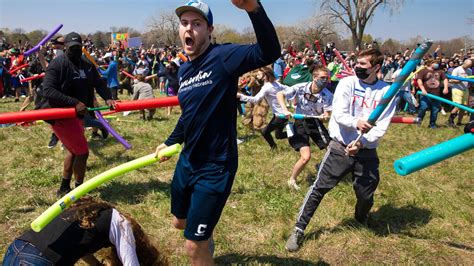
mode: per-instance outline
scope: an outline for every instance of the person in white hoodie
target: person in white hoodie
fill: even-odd
[[[305,230],[325,194],[331,190],[347,173],[352,173],[353,185],[357,200],[355,208],[355,219],[363,225],[367,225],[368,214],[373,204],[373,196],[379,182],[379,160],[376,149],[381,138],[385,133],[390,123],[391,118],[395,112],[396,102],[392,101],[380,117],[374,127],[366,120],[389,88],[389,84],[377,79],[377,74],[380,70],[384,57],[378,49],[371,48],[360,52],[355,69],[356,75],[345,78],[340,81],[335,91],[333,102],[333,110],[329,125],[329,133],[332,140],[329,144],[328,149],[320,165],[316,180],[307,193],[297,218],[294,230],[286,244],[286,250],[293,252],[298,250],[303,241]],[[365,133],[359,141],[355,142],[360,132]]]
[[[275,131],[275,137],[278,139],[285,139],[287,136],[283,130],[288,121],[286,117],[281,118],[280,115],[283,115],[283,111],[276,97],[277,92],[285,90],[288,87],[277,82],[275,75],[271,67],[267,66],[259,69],[257,73],[257,79],[264,82],[264,84],[259,92],[254,96],[248,96],[237,92],[237,98],[244,102],[256,103],[260,102],[264,98],[271,107],[274,114],[269,124],[262,130],[262,134],[264,138],[270,146],[272,150],[276,149],[277,145],[274,140],[271,134],[272,131]]]

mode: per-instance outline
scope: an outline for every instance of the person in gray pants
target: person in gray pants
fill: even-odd
[[[337,86],[333,100],[333,112],[329,124],[329,134],[331,138],[327,151],[319,167],[316,180],[307,193],[297,217],[295,228],[286,244],[286,250],[293,252],[298,250],[303,241],[305,230],[325,194],[331,190],[347,173],[352,173],[353,185],[357,200],[355,208],[355,219],[362,224],[367,225],[368,214],[373,204],[373,196],[379,182],[379,161],[376,149],[380,139],[385,133],[390,123],[391,118],[395,112],[396,102],[392,100],[380,117],[374,127],[365,120],[375,108],[389,88],[388,84],[376,78],[384,58],[378,49],[371,48],[363,51],[359,55],[355,69],[356,75],[342,79]],[[360,140],[356,142],[359,132],[365,133]]]

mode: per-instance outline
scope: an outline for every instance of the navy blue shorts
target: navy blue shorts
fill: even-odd
[[[231,190],[238,165],[237,159],[223,162],[208,162],[204,163],[197,169],[192,169],[186,162],[185,157],[180,157],[176,167],[172,182],[171,193],[171,212],[177,219],[186,219],[186,226],[184,232],[186,239],[197,241],[203,241],[208,239],[212,234],[213,230],[220,218],[221,214]]]

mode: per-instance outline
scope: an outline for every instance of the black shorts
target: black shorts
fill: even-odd
[[[238,165],[237,159],[223,162],[208,162],[204,163],[198,168],[193,170],[186,161],[185,157],[181,157],[177,164],[172,182],[171,195],[171,212],[177,219],[186,219],[186,227],[184,231],[184,235],[187,239],[197,241],[207,240],[212,234],[213,230],[220,218],[220,216],[230,193]]]
[[[289,143],[297,152],[301,147],[310,146],[309,139],[311,138],[321,150],[325,148],[329,145],[330,138],[327,130],[324,125],[319,119],[311,118],[312,119],[296,120],[294,126],[293,125],[294,135],[289,139]]]

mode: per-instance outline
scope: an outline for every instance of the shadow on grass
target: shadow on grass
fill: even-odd
[[[100,151],[103,147],[103,145],[99,146],[97,144],[95,145],[89,145],[89,149],[92,154],[100,159],[100,161],[93,161],[89,163],[88,162],[87,168],[88,172],[89,170],[102,168],[104,167],[103,162],[105,161],[109,165],[115,165],[116,162],[123,163],[124,163],[137,159],[137,157],[130,156],[130,155],[125,153],[125,151],[123,152],[115,152],[109,155],[106,155]]]
[[[391,204],[388,204],[381,207],[376,211],[370,214],[371,218],[369,221],[369,228],[375,232],[378,236],[386,236],[390,234],[403,234],[410,235],[407,230],[424,226],[431,220],[431,212],[430,210],[411,205],[396,207]]]
[[[376,211],[369,214],[368,229],[374,232],[378,236],[387,236],[391,234],[401,234],[413,237],[413,234],[408,230],[415,228],[421,227],[427,224],[431,219],[431,211],[429,210],[410,205],[401,207],[395,207],[391,204],[388,204],[381,207]],[[344,219],[344,220],[336,226],[332,228],[320,228],[319,230],[311,232],[305,235],[305,240],[318,238],[324,231],[337,232],[350,228],[366,228],[365,226],[359,223],[353,218]]]
[[[144,197],[149,193],[153,191],[163,192],[167,198],[170,198],[170,184],[166,182],[162,182],[158,180],[149,180],[151,181],[140,183],[130,183],[112,182],[107,186],[99,190],[100,196],[103,200],[112,202],[117,203],[137,204],[141,202]]]
[[[321,261],[314,262],[297,258],[282,258],[272,255],[253,256],[231,253],[233,254],[228,254],[216,257],[215,260],[216,265],[227,265],[234,264],[239,265],[252,264],[256,264],[261,265],[259,264],[272,265],[329,265],[326,261]]]

